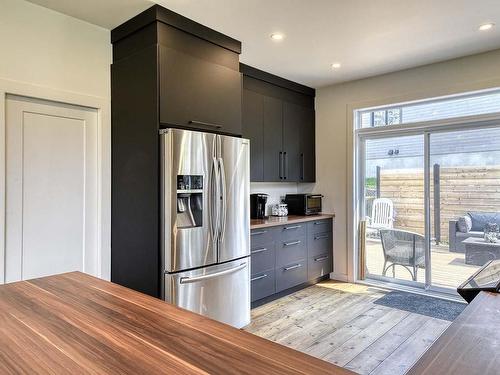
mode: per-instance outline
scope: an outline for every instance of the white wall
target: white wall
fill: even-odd
[[[110,74],[111,54],[110,31],[22,0],[0,0],[0,78],[25,82],[78,93],[106,98],[110,98]]]
[[[351,243],[353,238],[354,228],[350,228],[352,213],[352,166],[353,144],[352,113],[353,108],[359,108],[427,98],[500,86],[500,49],[490,52],[434,64],[361,80],[334,85],[318,89],[316,93],[316,134],[317,180],[313,190],[325,194],[324,211],[336,212],[336,230],[334,244],[334,277],[343,280],[347,279],[352,280],[354,268]]]
[[[109,31],[102,28],[22,0],[0,0],[0,191],[0,195],[4,196],[5,180],[4,140],[5,130],[5,97],[8,93],[86,106],[98,109],[98,124],[99,214],[99,225],[101,229],[99,236],[101,256],[100,265],[100,276],[108,279],[110,275],[110,109],[110,66],[112,57]],[[3,244],[4,225],[2,212],[5,208],[4,202],[0,200],[0,241]]]

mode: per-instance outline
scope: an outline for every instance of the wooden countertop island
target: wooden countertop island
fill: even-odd
[[[316,215],[310,215],[306,216],[296,215],[289,215],[284,217],[280,217],[270,216],[264,219],[251,219],[250,224],[251,229],[257,229],[276,226],[284,225],[302,222],[315,221],[333,218],[336,216],[333,214],[318,214]]]
[[[500,373],[500,294],[485,292],[480,292],[458,317],[432,345],[409,371],[408,374],[418,375],[422,374],[435,375],[495,375]]]
[[[0,373],[113,374],[237,374],[352,374],[352,372],[237,329],[176,307],[154,298],[111,283],[77,272],[8,284],[0,286]]]

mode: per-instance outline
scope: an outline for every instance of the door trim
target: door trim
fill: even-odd
[[[111,119],[110,115],[111,109],[110,98],[100,97],[83,94],[17,81],[0,78],[0,216],[0,284],[5,283],[5,220],[6,198],[6,149],[5,145],[6,117],[6,105],[7,95],[14,95],[84,107],[88,107],[97,110],[97,189],[98,195],[97,200],[98,212],[97,223],[98,257],[98,272],[97,276],[106,280],[110,280],[111,270]]]

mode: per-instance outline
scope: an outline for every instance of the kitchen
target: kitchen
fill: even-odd
[[[472,312],[498,302],[482,293],[454,324],[376,304],[388,291],[382,288],[351,283],[350,267],[357,261],[345,257],[348,214],[343,206],[350,184],[323,178],[330,173],[348,174],[342,160],[328,157],[324,149],[345,147],[343,134],[325,130],[325,99],[318,89],[277,76],[240,61],[246,44],[160,5],[142,6],[124,22],[111,28],[110,69],[110,103],[94,93],[76,95],[70,86],[61,91],[8,82],[0,78],[8,115],[31,97],[97,109],[96,128],[88,118],[83,150],[77,141],[61,151],[59,159],[73,146],[84,156],[82,184],[98,186],[104,198],[95,204],[85,194],[83,222],[75,220],[74,228],[84,228],[81,242],[89,247],[73,254],[75,265],[63,262],[55,247],[43,257],[26,252],[17,272],[9,271],[13,262],[4,264],[6,286],[0,287],[0,310],[3,316],[1,371],[17,373],[78,372],[119,373],[349,373],[388,369],[387,361],[395,357],[386,341],[397,336],[399,322],[410,322],[393,352],[417,351],[389,365],[423,374],[435,357],[443,361],[442,342],[456,351],[444,354],[457,358],[460,354],[453,340],[447,342],[459,323],[464,337],[473,337],[479,326]],[[44,215],[28,221],[26,246],[34,246]],[[419,345],[414,336],[419,323],[430,332]],[[373,361],[373,344],[385,345],[384,355]],[[275,31],[268,37],[278,48],[285,35]],[[107,187],[109,191],[110,217],[104,213]],[[86,231],[95,214],[98,232]],[[364,357],[375,365],[352,367]],[[78,118],[61,112],[61,119]],[[16,8],[12,0],[5,0],[10,9]],[[95,242],[100,250],[94,254],[91,247]],[[17,242],[24,237],[13,231]],[[106,225],[111,242],[106,244]],[[86,165],[99,165],[95,172]],[[413,363],[426,353],[415,368]],[[7,245],[14,238],[9,231]],[[29,198],[35,189],[26,189]],[[108,160],[105,145],[110,144]],[[332,64],[332,72],[341,65]]]

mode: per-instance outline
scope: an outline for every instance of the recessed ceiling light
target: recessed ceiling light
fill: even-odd
[[[271,34],[270,38],[276,41],[279,41],[284,39],[284,35],[280,33],[275,33]]]
[[[492,29],[495,25],[494,23],[487,23],[480,25],[479,28],[480,31],[484,31]]]
[[[338,63],[332,63],[331,66],[332,69],[339,69],[341,66],[341,64],[337,62]]]

